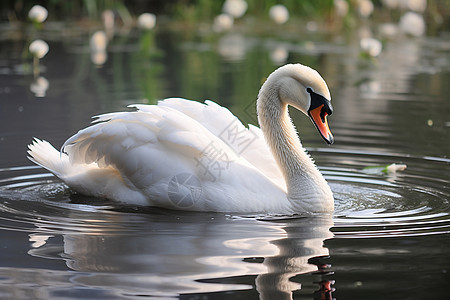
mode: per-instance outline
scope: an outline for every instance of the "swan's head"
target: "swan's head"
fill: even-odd
[[[329,128],[327,120],[327,116],[332,114],[333,110],[331,103],[331,97],[327,85],[318,72],[311,68],[300,64],[288,64],[277,69],[269,76],[266,82],[261,89],[261,93],[268,93],[263,91],[268,89],[277,94],[281,102],[293,106],[309,116],[323,138],[328,144],[332,144],[334,140],[333,136]]]

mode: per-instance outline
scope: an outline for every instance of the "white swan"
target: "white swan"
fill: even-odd
[[[309,115],[327,144],[333,143],[333,138],[328,126],[327,117],[332,111],[328,87],[317,71],[300,64],[292,64],[280,67],[269,76],[259,92],[257,103],[257,112],[261,129],[251,125],[247,128],[228,110],[210,101],[203,103],[176,98],[166,99],[155,105],[131,105],[138,111],[110,113],[98,116],[93,125],[80,131],[65,142],[60,153],[47,142],[36,139],[29,147],[29,159],[52,172],[74,190],[87,195],[112,199],[123,203],[197,211],[292,214],[301,213],[328,213],[334,210],[334,202],[331,190],[312,160],[302,147],[288,113],[288,104]]]

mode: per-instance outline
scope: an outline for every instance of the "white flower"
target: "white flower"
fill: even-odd
[[[344,0],[334,0],[334,7],[338,16],[343,17],[347,15],[349,8],[348,2]]]
[[[107,60],[108,59],[108,55],[106,51],[100,51],[96,52],[91,52],[91,60],[95,65],[100,66],[104,64]]]
[[[222,10],[223,12],[232,16],[235,18],[239,18],[243,16],[247,10],[248,6],[247,2],[243,0],[226,0],[223,5]]]
[[[90,46],[91,52],[104,52],[106,49],[108,42],[108,40],[105,32],[100,30],[100,31],[95,32],[92,36],[90,40]]]
[[[374,57],[378,56],[381,52],[382,48],[382,45],[380,41],[376,39],[367,37],[368,38],[365,38],[361,39],[360,44],[361,49],[365,52],[369,54],[370,56]]]
[[[115,16],[113,11],[109,9],[108,9],[102,12],[102,18],[105,29],[107,32],[112,31],[114,30],[115,20]]]
[[[425,32],[425,22],[422,15],[412,12],[406,12],[401,18],[399,24],[400,29],[405,33],[414,36],[418,37],[423,35]]]
[[[219,32],[221,32],[229,30],[233,27],[234,20],[232,16],[227,14],[220,14],[214,18],[214,23],[213,27],[214,31]]]
[[[398,26],[395,24],[389,23],[379,24],[379,31],[381,36],[388,38],[393,38],[397,35],[398,31]]]
[[[43,58],[48,52],[49,51],[49,47],[47,43],[45,41],[41,40],[36,40],[32,42],[29,47],[29,50],[31,54],[39,59]]]
[[[40,23],[44,22],[48,16],[48,12],[47,9],[42,6],[38,5],[34,5],[30,10],[28,14],[29,18],[34,21]]]
[[[270,18],[276,23],[279,24],[283,24],[287,22],[289,18],[289,13],[287,8],[283,5],[279,4],[280,5],[275,5],[270,8],[269,13]]]
[[[357,8],[359,13],[363,18],[367,18],[372,14],[374,10],[374,6],[372,2],[369,0],[358,0],[357,3]]]
[[[107,55],[106,50],[108,44],[108,40],[107,36],[105,32],[101,30],[97,31],[91,36],[90,41],[90,47],[91,59],[93,63],[97,65],[101,65],[105,63],[107,59]]]
[[[148,13],[144,13],[139,16],[137,21],[138,27],[140,27],[142,29],[149,30],[153,29],[156,23],[156,17],[154,14]]]

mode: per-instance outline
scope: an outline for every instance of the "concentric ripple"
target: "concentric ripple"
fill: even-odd
[[[337,162],[335,166],[326,168],[322,170],[330,184],[335,196],[336,206],[333,231],[337,238],[388,237],[411,235],[425,235],[446,233],[450,232],[450,206],[449,201],[450,192],[448,184],[449,173],[448,168],[450,163],[449,159],[433,157],[417,157],[379,153],[333,151],[333,155]],[[375,172],[366,168],[389,163],[401,163],[407,165],[407,170],[391,173]],[[327,156],[331,155],[326,148],[317,151]],[[352,168],[348,168],[350,164]]]
[[[400,236],[441,234],[450,232],[450,212],[448,178],[449,159],[432,157],[416,157],[391,154],[359,152],[341,150],[311,149],[319,164],[326,157],[333,156],[333,164],[320,168],[330,184],[335,196],[336,204],[333,232],[337,238],[392,237]],[[136,223],[130,222],[129,216],[122,221],[122,212],[115,204],[104,200],[88,198],[71,193],[69,189],[52,175],[37,167],[17,167],[0,170],[0,216],[2,229],[25,231],[39,227],[39,231],[50,232],[54,229],[65,232],[101,233],[106,234],[127,230],[132,231],[141,225],[140,214],[136,214]],[[397,173],[369,172],[364,168],[391,163],[402,163],[407,165],[407,169]],[[158,214],[160,210],[145,210],[134,208],[127,208],[147,213]]]

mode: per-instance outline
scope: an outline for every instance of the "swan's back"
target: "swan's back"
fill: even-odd
[[[219,138],[231,148],[237,155],[241,156],[281,188],[285,190],[286,184],[281,171],[279,167],[276,163],[270,150],[267,145],[262,132],[260,128],[250,124],[246,127],[242,124],[240,120],[235,116],[226,108],[219,105],[212,101],[206,100],[205,104],[194,101],[188,101],[178,98],[169,98],[159,103],[158,106],[166,106],[174,109],[192,118],[197,121],[214,135]]]
[[[290,204],[286,197],[283,178],[271,155],[260,130],[253,126],[248,129],[226,109],[210,101],[206,104],[180,99],[168,99],[156,105],[133,105],[138,111],[113,113],[100,115],[93,125],[82,130],[67,140],[62,149],[62,157],[66,164],[70,162],[59,176],[70,186],[86,194],[110,198],[132,204],[149,205],[188,210],[267,212],[289,210]],[[38,147],[30,146],[30,157],[38,157]],[[49,164],[38,162],[45,167]]]

